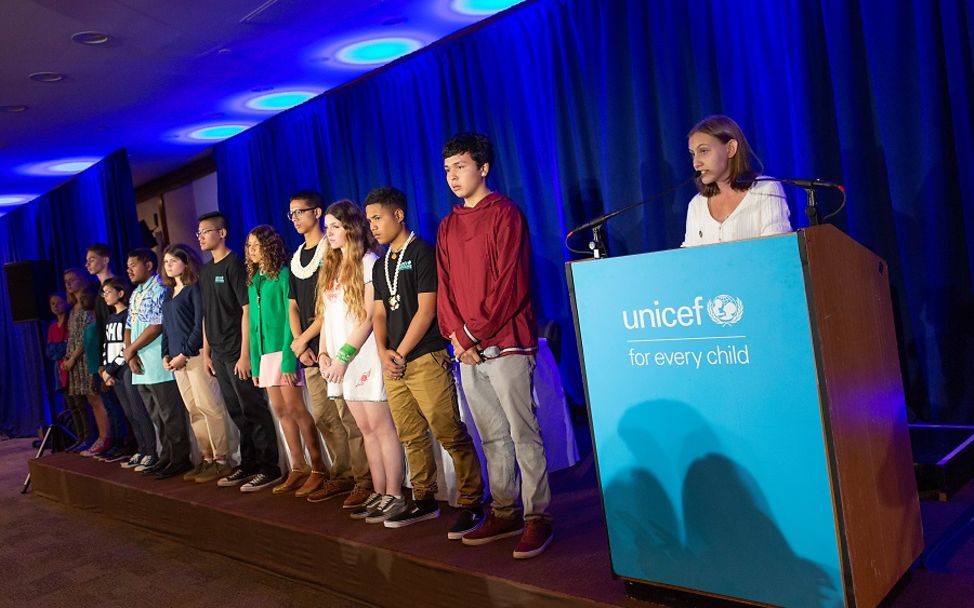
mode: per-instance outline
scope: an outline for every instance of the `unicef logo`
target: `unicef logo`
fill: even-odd
[[[714,323],[723,326],[727,326],[735,324],[742,318],[744,307],[743,303],[740,298],[734,297],[726,294],[722,294],[710,299],[707,303],[707,311],[709,316]]]

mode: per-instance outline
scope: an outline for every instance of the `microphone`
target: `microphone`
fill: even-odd
[[[641,206],[668,195],[672,193],[700,176],[700,172],[696,171],[692,177],[663,192],[659,193],[648,198],[619,209],[600,216],[575,228],[568,232],[565,238],[566,241],[575,234],[582,231],[598,227],[614,217],[632,209]]]
[[[807,189],[812,188],[822,188],[835,189],[845,193],[844,185],[819,179],[787,178],[781,178],[765,176],[754,178],[750,180],[737,178],[734,183],[736,187],[747,187],[749,183],[771,181],[795,186]]]

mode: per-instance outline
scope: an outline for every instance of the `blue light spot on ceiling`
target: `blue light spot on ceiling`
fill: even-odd
[[[96,157],[75,157],[73,158],[66,158],[32,164],[20,167],[18,171],[25,174],[43,176],[57,176],[72,175],[83,171],[101,160]]]
[[[279,111],[288,109],[301,104],[316,96],[317,93],[310,91],[282,91],[265,94],[251,98],[245,104],[247,108],[263,111]]]
[[[16,206],[27,202],[39,196],[35,194],[9,194],[7,195],[0,195],[0,207],[9,206]]]
[[[468,15],[490,15],[501,11],[520,3],[523,0],[454,0],[451,4],[451,8],[458,13]]]
[[[225,139],[238,134],[249,128],[249,125],[237,124],[223,124],[221,125],[212,125],[195,129],[187,133],[186,137],[193,140],[202,141],[217,141]]]
[[[49,165],[48,168],[52,173],[72,174],[80,172],[92,166],[96,161],[90,161],[82,160],[76,161],[67,161]]]
[[[408,54],[421,48],[423,43],[413,38],[397,37],[384,37],[352,43],[340,49],[335,55],[338,60],[345,63],[361,65],[372,65],[386,63]]]

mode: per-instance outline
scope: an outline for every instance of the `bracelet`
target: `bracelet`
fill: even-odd
[[[347,343],[345,343],[339,350],[336,354],[335,358],[343,363],[348,363],[355,355],[359,350]]]

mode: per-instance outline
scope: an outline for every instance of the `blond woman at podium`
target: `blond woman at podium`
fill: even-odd
[[[769,181],[753,181],[759,174],[752,168],[752,159],[760,165],[738,124],[728,116],[714,115],[705,118],[696,124],[688,134],[689,150],[697,176],[695,182],[699,193],[690,201],[687,216],[685,238],[682,247],[704,245],[786,233],[792,230],[786,196],[780,183]]]

